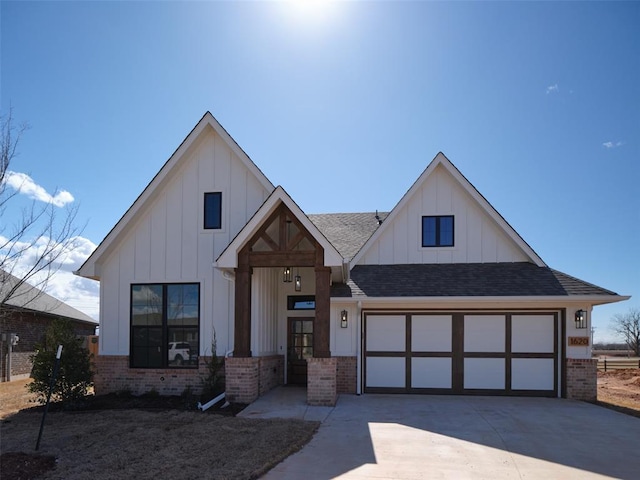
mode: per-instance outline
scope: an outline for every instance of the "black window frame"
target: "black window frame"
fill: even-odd
[[[287,298],[287,310],[293,311],[298,310],[315,310],[315,295],[288,295]],[[304,306],[305,303],[310,303],[313,302],[313,307]]]
[[[203,228],[206,230],[220,230],[222,227],[222,192],[205,192],[203,199]],[[217,216],[213,220],[213,223],[208,221],[213,219],[208,215],[210,211],[211,206],[208,200],[211,198],[217,198],[217,211],[213,213]]]
[[[198,369],[199,363],[201,308],[200,304],[201,286],[200,282],[187,282],[159,283],[135,283],[130,285],[130,337],[129,360],[129,367],[139,369]],[[197,287],[197,326],[170,326],[168,320],[169,315],[168,288],[176,285]],[[134,325],[134,288],[143,286],[151,286],[161,287],[162,291],[161,320],[161,324],[152,326],[146,325]],[[191,330],[197,332],[197,337],[198,341],[197,350],[190,350],[190,358],[186,360],[186,364],[178,365],[170,365],[168,356],[169,350],[169,345],[170,331],[179,329],[186,330]],[[136,330],[149,329],[159,330],[161,335],[160,352],[160,363],[151,365],[147,364],[143,366],[142,362],[136,362],[136,357],[134,354],[134,349],[140,346],[135,344]],[[178,343],[191,343],[186,340],[179,340]]]
[[[455,247],[455,219],[454,215],[429,215],[427,216],[422,216],[421,225],[421,234],[422,240],[421,244],[423,248],[446,247]],[[425,219],[435,219],[435,244],[425,244]],[[441,227],[442,219],[451,219],[451,243],[444,243],[441,233]]]

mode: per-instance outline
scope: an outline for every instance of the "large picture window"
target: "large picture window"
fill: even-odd
[[[199,340],[199,283],[192,284],[134,284],[131,288],[131,333],[130,366],[134,368],[163,368],[167,367],[184,368],[198,368]]]
[[[422,247],[447,247],[454,246],[454,216],[422,216]]]

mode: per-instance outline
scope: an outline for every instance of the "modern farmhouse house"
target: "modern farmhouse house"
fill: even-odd
[[[188,385],[197,390],[215,335],[218,356],[228,354],[225,366],[227,398],[247,404],[279,384],[306,384],[308,404],[332,405],[340,393],[427,393],[547,396],[592,399],[596,396],[596,366],[589,342],[590,316],[593,306],[628,299],[550,268],[443,154],[439,153],[391,212],[306,215],[282,187],[274,187],[210,113],[205,115],[76,274],[101,281],[99,356],[97,360],[96,392],[126,389],[139,393],[153,389],[166,394],[180,394]]]

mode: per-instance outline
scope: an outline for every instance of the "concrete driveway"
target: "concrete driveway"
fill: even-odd
[[[293,392],[297,397],[293,406],[282,400],[287,393],[286,388],[280,388],[264,397],[244,411],[244,417],[293,417],[322,420],[321,427],[310,443],[269,472],[265,479],[463,479],[568,479],[613,478],[640,479],[640,419],[582,402],[558,399],[534,398],[385,395],[340,396],[335,409],[304,406],[304,393]]]

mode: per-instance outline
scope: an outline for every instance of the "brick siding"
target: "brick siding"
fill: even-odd
[[[330,406],[335,406],[337,398],[337,368],[338,360],[335,356],[330,358],[309,358],[307,361],[308,372],[307,381],[307,402],[309,405]]]
[[[35,353],[36,345],[45,341],[45,332],[55,317],[41,313],[15,311],[1,318],[0,334],[17,334],[19,338],[18,344],[12,348],[11,361],[11,375],[12,379],[30,376],[32,368],[32,363],[29,357]],[[96,325],[92,325],[77,321],[69,320],[77,336],[86,336],[94,334]],[[0,381],[5,381],[7,377],[7,363],[8,347],[6,342],[0,342]]]
[[[226,397],[229,402],[240,403],[251,403],[257,399],[259,395],[260,364],[259,357],[229,357],[226,362]]]
[[[346,393],[347,394],[356,394],[357,374],[357,357],[353,357],[335,357],[337,360],[337,393],[340,394]]]
[[[259,395],[261,396],[276,387],[284,383],[284,356],[280,355],[273,355],[275,356],[262,357],[258,357],[260,362],[259,365],[260,370],[259,377]]]
[[[94,388],[97,395],[121,391],[128,391],[135,395],[140,395],[151,391],[155,391],[162,395],[180,395],[189,387],[195,395],[202,391],[202,381],[207,375],[206,361],[211,357],[199,356],[199,364],[197,369],[193,368],[147,369],[129,368],[129,356],[111,356],[99,355],[95,360]]]
[[[597,359],[572,359],[568,358],[566,368],[566,388],[567,398],[571,399],[587,401],[595,401],[597,398]]]

